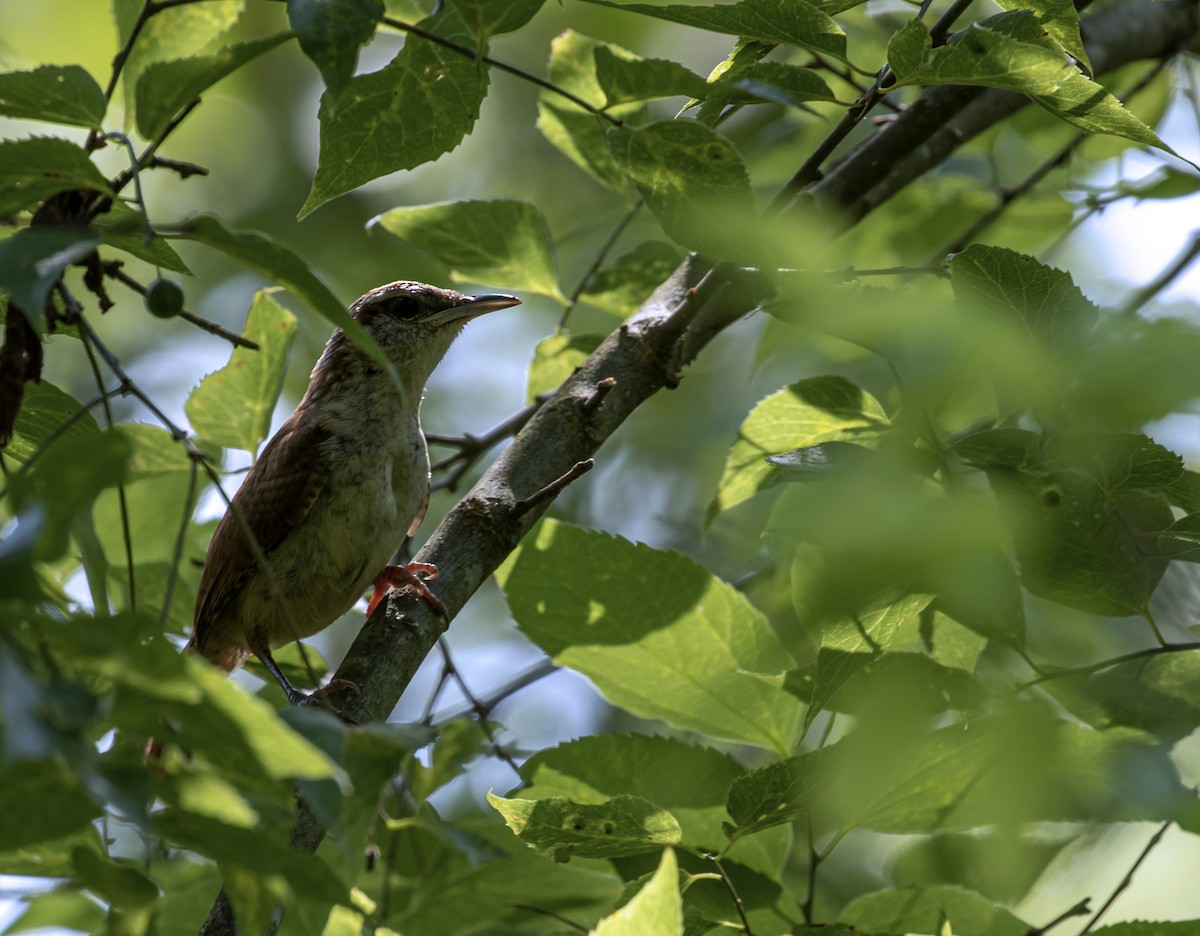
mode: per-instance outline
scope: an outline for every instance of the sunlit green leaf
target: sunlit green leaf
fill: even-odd
[[[142,73],[151,63],[183,59],[196,54],[234,26],[245,8],[245,0],[209,0],[203,3],[181,4],[158,11],[145,21],[122,69],[126,109],[126,126],[132,126],[135,118],[135,90]],[[114,0],[113,7],[120,42],[124,44],[143,11],[142,0]]]
[[[395,208],[376,217],[370,222],[430,253],[450,269],[454,279],[496,284],[508,289],[529,291],[549,296],[565,304],[566,300],[559,290],[549,229],[541,211],[529,202],[512,200],[450,202],[407,208]]]
[[[282,387],[288,351],[295,335],[296,317],[273,299],[267,291],[261,290],[256,293],[249,310],[243,336],[257,344],[258,351],[236,346],[232,351],[230,360],[224,368],[206,376],[189,396],[185,408],[190,423],[197,433],[215,444],[254,452],[270,431],[271,418]]]
[[[535,800],[507,799],[488,793],[488,801],[504,818],[508,826],[524,843],[557,861],[566,861],[573,857],[590,858],[610,858],[639,854],[680,842],[681,832],[678,823],[669,812],[640,797],[627,795],[614,797],[598,804],[581,804],[557,797]]]
[[[611,155],[605,136],[608,123],[558,94],[543,88],[538,99],[538,127],[548,141],[602,184],[619,193],[628,192],[628,182]],[[608,48],[613,56],[623,57],[632,54],[613,46],[604,47],[597,41],[572,30],[567,30],[552,40],[548,77],[555,85],[597,109],[605,108],[606,96],[599,82],[594,54],[597,48]],[[638,104],[613,107],[610,116],[636,123],[645,106]]]
[[[644,717],[659,717],[677,726],[784,751],[789,749],[799,718],[799,702],[782,688],[784,674],[794,663],[760,613],[738,592],[684,555],[655,550],[602,533],[544,520],[496,574],[521,630],[561,664],[584,672],[612,702]],[[659,586],[662,582],[674,583],[669,593]]]
[[[697,97],[705,95],[708,86],[703,78],[676,62],[660,59],[645,59],[611,46],[599,45],[593,50],[597,81],[604,92],[608,106],[629,102],[676,96]]]
[[[656,736],[603,734],[582,738],[540,751],[523,763],[521,773],[527,785],[513,790],[511,794],[529,800],[560,796],[578,803],[600,803],[624,792],[645,798],[668,810],[680,824],[683,845],[719,852],[728,845],[721,827],[726,818],[725,803],[730,785],[746,771],[728,755],[711,748],[683,743],[676,739]],[[790,836],[781,829],[740,840],[730,849],[728,858],[768,875],[774,875],[786,856]]]
[[[599,921],[593,932],[597,936],[674,936],[683,930],[683,908],[679,888],[679,874],[674,852],[669,848],[664,850],[658,870],[631,900],[612,914]]]
[[[597,270],[589,279],[580,300],[620,318],[627,318],[635,311],[684,259],[685,252],[673,244],[653,240],[643,242],[610,265]]]
[[[1080,63],[1086,71],[1091,72],[1091,66],[1080,34],[1079,13],[1072,0],[997,0],[997,5],[1006,10],[1031,10],[1036,13],[1039,21],[1053,41]]]
[[[240,44],[224,46],[217,54],[156,62],[147,66],[139,77],[136,89],[136,114],[139,133],[145,139],[155,139],[163,132],[173,117],[210,87],[246,63],[292,37],[289,32]]]
[[[567,379],[600,344],[604,335],[552,335],[539,342],[534,351],[534,357],[529,369],[526,396],[527,402],[532,402],[538,395],[555,390]]]
[[[767,485],[772,475],[772,468],[766,457],[828,441],[867,441],[887,425],[888,419],[879,403],[867,393],[840,377],[830,376],[803,380],[760,401],[746,418],[730,451],[721,480],[707,519],[711,521],[720,511],[727,510],[748,499]]]

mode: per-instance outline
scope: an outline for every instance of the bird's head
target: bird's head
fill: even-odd
[[[353,303],[348,311],[373,337],[407,381],[410,376],[422,384],[444,355],[467,321],[487,313],[520,304],[521,300],[511,295],[499,294],[465,295],[457,291],[410,281],[398,281],[372,289]]]

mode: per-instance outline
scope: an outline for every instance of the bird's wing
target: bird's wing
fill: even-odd
[[[216,529],[208,551],[198,591],[191,644],[203,648],[207,629],[258,565],[235,513],[236,508],[265,556],[269,556],[307,515],[328,480],[330,460],[322,455],[322,445],[330,436],[329,432],[311,421],[301,422],[295,412],[268,443],[232,500],[232,505]]]
[[[430,487],[428,477],[426,481],[423,499],[413,519],[407,532],[407,536],[411,537],[417,532],[426,514],[429,505],[430,497]]]

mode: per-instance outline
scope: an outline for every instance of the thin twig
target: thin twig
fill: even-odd
[[[1150,283],[1134,292],[1118,310],[1118,316],[1132,316],[1179,277],[1200,255],[1200,230],[1192,233],[1191,241],[1171,265]]]
[[[98,389],[101,393],[106,425],[111,429],[115,424],[108,396],[104,391],[104,382],[96,357],[96,352],[99,348],[95,333],[87,326],[77,303],[60,280],[58,286],[72,316],[79,325],[82,343]],[[123,481],[116,486],[128,580],[128,606],[131,611],[136,609],[136,583],[131,534],[125,485]],[[98,614],[103,609],[97,609]]]
[[[513,517],[519,517],[536,506],[554,497],[572,482],[592,469],[596,463],[592,457],[577,462],[569,469],[557,478],[528,497],[517,501],[513,506]]]
[[[716,869],[730,894],[741,921],[743,930],[746,936],[754,936],[746,915],[744,904],[736,888],[724,868],[718,856],[714,853],[706,852],[704,856]]]
[[[471,691],[454,662],[445,638],[439,638],[438,645],[443,656],[443,668],[445,673],[456,682],[460,690],[476,715],[481,729],[484,733],[498,758],[505,762],[521,780],[520,768],[514,759],[502,746],[489,725],[489,713]]]
[[[960,252],[1005,212],[1013,202],[1029,193],[1041,181],[1054,170],[1066,165],[1072,155],[1093,134],[1080,132],[1016,186],[998,188],[999,201],[994,207],[982,215],[950,246],[943,251],[941,256]],[[1122,101],[1129,101],[1152,82],[1168,64],[1168,58],[1156,61],[1129,89],[1119,96]]]
[[[1129,653],[1093,664],[1084,666],[1051,671],[1045,673],[1016,687],[1013,694],[1018,694],[1037,685],[1055,679],[1077,675],[1086,675],[1116,666],[1124,663],[1165,654],[1200,650],[1200,642],[1187,642],[1152,647]]]
[[[257,343],[238,334],[232,332],[215,323],[202,318],[186,310],[180,310],[179,317],[191,324],[236,346],[258,351],[260,347]],[[148,288],[122,270],[122,261],[116,260],[102,261],[102,269],[106,275],[118,281],[140,295],[145,296]]]
[[[518,433],[529,421],[542,405],[544,398],[539,398],[480,437],[468,434],[458,437],[426,433],[426,439],[430,444],[456,447],[459,451],[432,466],[431,474],[446,470],[457,462],[462,462],[447,478],[431,483],[431,491],[446,489],[454,492],[458,483],[470,468],[483,454],[500,441]]]
[[[561,96],[594,115],[617,127],[623,126],[623,121],[595,107],[581,98],[545,79],[519,68],[492,58],[473,49],[412,24],[385,15],[381,22],[395,29],[415,35],[456,52],[461,55],[487,64],[514,75]]]
[[[589,931],[587,927],[569,919],[561,914],[555,911],[533,905],[522,903],[513,903],[507,905],[516,909],[524,910],[542,915],[556,920],[580,932],[587,933]]]
[[[518,675],[486,698],[475,700],[475,704],[454,712],[449,713],[429,722],[435,727],[443,726],[473,712],[482,712],[488,717],[497,706],[525,688],[558,671],[559,667],[548,657]]]
[[[1089,921],[1082,931],[1081,935],[1090,932],[1101,918],[1125,890],[1129,887],[1136,872],[1149,855],[1160,842],[1174,820],[1169,820],[1162,825],[1150,840],[1124,877],[1106,901]]]
[[[1030,927],[1023,936],[1041,936],[1070,919],[1090,913],[1090,898],[1085,898],[1062,913],[1045,925],[1038,927]]]
[[[619,238],[644,203],[640,197],[625,213],[611,231],[597,253],[589,267],[580,278],[575,288],[572,292],[558,324],[558,333],[561,334],[565,329],[570,315],[577,304],[581,296]]]
[[[168,575],[160,616],[160,629],[165,630],[169,614],[169,610],[179,575],[179,569],[191,520],[193,504],[196,493],[198,474],[197,465],[194,460],[189,460],[190,474],[182,518],[174,547],[171,565]]]

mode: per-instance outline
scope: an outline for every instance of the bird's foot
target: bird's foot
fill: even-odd
[[[329,696],[343,691],[349,692],[356,696],[361,693],[359,686],[352,681],[343,679],[333,679],[326,685],[309,693],[304,692],[289,686],[286,690],[290,704],[298,706],[313,706],[321,708],[329,712],[345,723],[351,725],[359,725],[358,721],[343,712],[329,701]]]
[[[448,621],[449,617],[444,605],[430,590],[425,582],[436,578],[438,574],[436,566],[426,563],[413,562],[406,565],[387,566],[377,575],[373,582],[374,590],[368,606],[367,617],[371,615],[390,588],[408,587],[426,601],[439,616]]]

